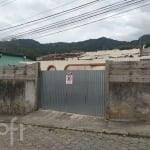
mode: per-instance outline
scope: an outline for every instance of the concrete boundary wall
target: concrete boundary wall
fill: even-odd
[[[124,61],[120,62],[108,61],[106,64],[106,84],[107,82],[106,88],[106,92],[107,112],[107,118],[109,119],[113,119],[134,120],[150,120],[150,61],[133,61],[135,62]]]
[[[39,64],[37,63],[33,64],[24,66],[10,66],[0,67],[0,114],[24,114],[28,113],[37,109],[38,97],[38,90],[39,70]]]
[[[141,54],[141,56],[150,56],[150,47],[142,49]]]

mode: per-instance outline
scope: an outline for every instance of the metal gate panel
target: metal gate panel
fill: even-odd
[[[105,93],[104,95],[105,89],[105,73],[104,69],[99,71],[71,71],[71,72],[73,76],[73,84],[71,85],[67,85],[66,82],[66,76],[68,72],[69,71],[45,71],[41,72],[41,83],[40,88],[41,86],[40,92],[41,90],[40,96],[41,94],[40,108],[45,109],[49,109],[59,111],[69,112],[76,113],[92,115],[100,116],[104,116],[105,112]]]

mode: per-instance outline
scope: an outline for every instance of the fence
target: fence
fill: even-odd
[[[146,48],[143,48],[141,52],[141,56],[150,56],[150,47]]]
[[[36,64],[29,65],[25,66],[10,66],[0,67],[0,113],[3,114],[24,114],[36,109],[37,107],[38,93],[37,95],[38,87],[38,75],[39,67],[38,63]]]
[[[108,61],[107,64],[106,69],[108,82],[107,83],[107,117],[110,119],[139,119],[146,120],[150,119],[150,61],[142,61],[128,62],[130,61],[124,62],[118,62]]]

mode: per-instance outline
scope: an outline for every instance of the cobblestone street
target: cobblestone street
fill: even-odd
[[[44,128],[32,126],[28,126],[24,127],[26,128],[24,132],[24,137],[23,141],[19,141],[20,137],[19,133],[19,129],[18,131],[14,133],[14,145],[10,147],[10,133],[9,131],[7,135],[0,136],[0,150],[52,150],[149,150],[150,148],[150,139],[126,137],[125,136],[109,135],[83,132],[66,130]],[[0,129],[1,133],[4,132],[4,128],[2,126]]]

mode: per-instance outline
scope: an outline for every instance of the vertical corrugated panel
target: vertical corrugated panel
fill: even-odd
[[[70,71],[73,75],[73,84],[71,85],[66,85],[66,78],[67,71],[47,71],[41,72],[41,100],[40,107],[44,109],[50,109],[58,111],[70,112],[77,113],[93,115],[100,116],[104,116],[105,112],[105,93],[104,95],[105,89],[105,73],[104,69],[99,71]]]

